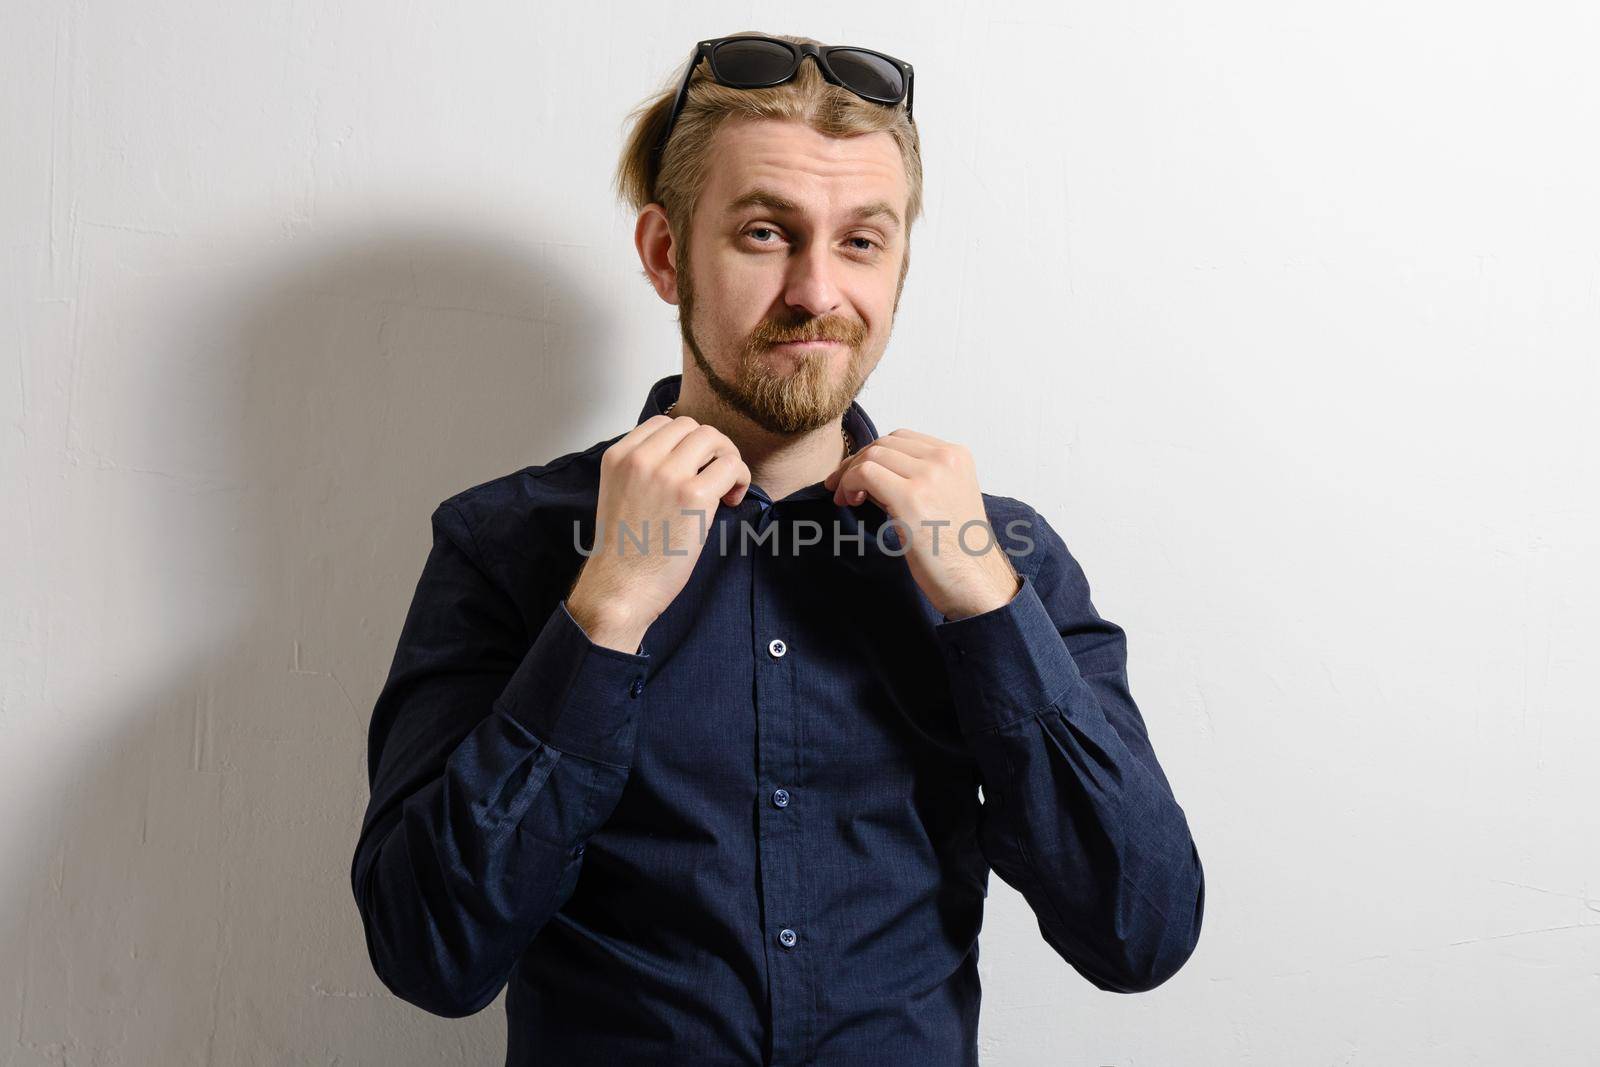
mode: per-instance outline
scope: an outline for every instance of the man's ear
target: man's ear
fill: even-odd
[[[910,264],[911,248],[909,241],[904,244],[902,263],[897,283],[897,287],[892,312],[897,312]]]
[[[636,222],[635,243],[641,262],[643,275],[665,302],[676,305],[678,301],[677,270],[676,259],[681,246],[673,232],[663,208],[657,203],[649,203],[642,209]]]

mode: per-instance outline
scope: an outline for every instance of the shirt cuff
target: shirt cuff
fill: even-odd
[[[568,611],[565,599],[560,601],[494,706],[548,745],[564,753],[623,767],[632,766],[638,701],[647,677],[648,652],[631,654],[594,642]]]
[[[1031,576],[1022,573],[1022,586],[1008,603],[986,612],[937,624],[932,628],[943,656],[962,733],[968,736],[1034,715],[1056,703],[1080,677],[1076,663],[1040,597]]]

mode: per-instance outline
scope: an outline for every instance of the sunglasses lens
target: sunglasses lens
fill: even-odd
[[[769,85],[788,74],[794,66],[794,54],[782,45],[766,41],[746,39],[727,42],[717,46],[714,55],[716,70],[726,82],[736,87],[760,87]]]
[[[895,103],[904,93],[904,78],[900,68],[880,56],[860,50],[842,48],[830,51],[827,56],[830,67],[852,90],[869,99],[885,103]]]

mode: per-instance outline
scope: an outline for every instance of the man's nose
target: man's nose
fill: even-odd
[[[804,309],[814,318],[836,311],[841,301],[837,272],[842,268],[826,243],[812,241],[791,257],[787,282],[786,301],[791,306]]]

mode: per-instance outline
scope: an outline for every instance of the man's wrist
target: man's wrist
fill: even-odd
[[[945,621],[954,621],[990,612],[1011,603],[1022,588],[1021,574],[1007,561],[1002,560],[1001,564],[1005,569],[1004,574],[995,578],[992,589],[983,596],[954,603],[943,614]]]
[[[638,619],[626,610],[603,602],[592,602],[579,582],[566,599],[566,609],[593,643],[631,654],[639,648],[650,623]]]

